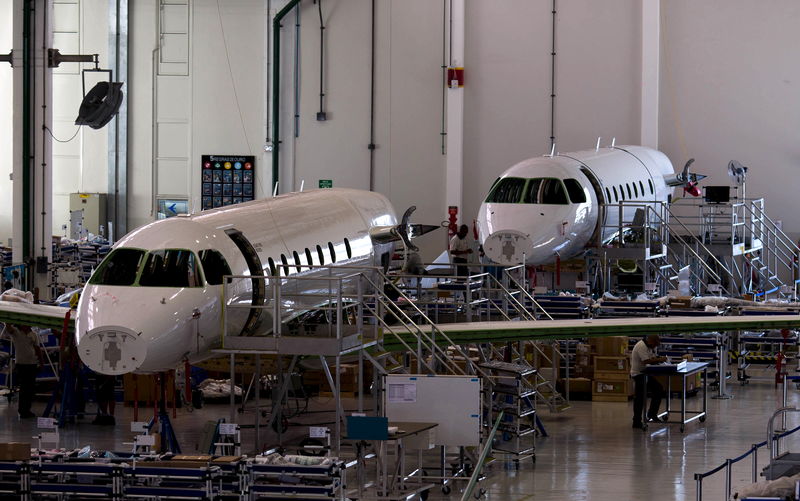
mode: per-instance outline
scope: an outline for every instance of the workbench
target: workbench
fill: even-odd
[[[680,410],[671,410],[671,377],[667,377],[666,400],[666,410],[657,416],[662,419],[666,418],[665,424],[679,424],[681,433],[685,430],[685,425],[693,420],[705,421],[707,414],[707,376],[708,362],[699,362],[685,361],[678,364],[668,364],[652,365],[645,368],[643,372],[648,376],[660,375],[681,377],[681,387]],[[686,402],[687,394],[687,378],[695,375],[702,372],[702,410],[687,410]],[[669,419],[674,414],[680,414],[680,420]]]

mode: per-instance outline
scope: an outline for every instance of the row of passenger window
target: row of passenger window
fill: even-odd
[[[617,190],[617,186],[605,187],[606,198],[609,203],[623,201],[637,199],[646,195],[644,183],[640,180],[618,185],[619,191]],[[652,180],[648,179],[647,181],[649,188],[649,194],[654,196],[654,188]]]
[[[312,250],[305,248],[304,253],[306,264],[302,263],[301,255],[296,251],[292,251],[293,264],[290,264],[289,259],[285,254],[280,254],[280,263],[276,263],[272,257],[268,257],[268,264],[271,276],[280,276],[282,271],[283,276],[288,276],[291,272],[291,268],[295,268],[299,273],[305,265],[309,270],[315,264]],[[333,242],[328,242],[327,246],[330,258],[330,263],[326,263],[324,251],[322,245],[316,245],[316,253],[318,260],[318,265],[332,264],[337,262],[337,258]],[[344,238],[344,243],[347,259],[352,258],[352,249],[348,238]]]
[[[496,181],[486,200],[487,203],[513,203],[536,204],[557,204],[582,203],[586,202],[586,196],[582,187],[577,180],[571,178],[563,180],[556,178],[534,178],[530,179],[514,177],[506,177]]]

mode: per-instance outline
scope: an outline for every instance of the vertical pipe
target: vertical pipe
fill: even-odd
[[[555,144],[555,108],[556,94],[555,90],[556,82],[556,17],[557,12],[556,5],[556,0],[552,0],[552,32],[551,55],[551,125],[550,142],[552,148]]]
[[[22,175],[21,212],[22,216],[21,225],[21,254],[18,261],[27,262],[31,255],[30,248],[30,230],[31,222],[30,218],[31,188],[31,179],[30,166],[32,154],[31,136],[32,132],[31,118],[32,98],[31,92],[32,72],[34,60],[31,50],[33,44],[32,25],[33,0],[24,0],[23,9],[23,27],[22,61],[23,67],[22,78],[23,82],[22,91],[22,150],[21,167]],[[32,274],[28,274],[28,280],[29,278]]]
[[[235,386],[234,382],[235,378],[235,353],[230,353],[230,365],[229,369],[230,383],[230,396],[229,400],[230,410],[230,418],[229,422],[234,424],[235,420]]]
[[[442,61],[441,65],[442,73],[442,98],[441,121],[441,130],[440,134],[441,138],[441,151],[442,155],[446,155],[446,107],[447,69],[446,49],[447,45],[446,42],[447,30],[446,26],[447,18],[447,0],[442,0]]]
[[[273,59],[272,84],[273,92],[272,97],[273,141],[272,164],[272,183],[273,187],[278,186],[275,192],[280,194],[279,179],[279,152],[280,146],[279,123],[280,87],[280,37],[281,21],[295,6],[299,4],[300,0],[290,0],[286,6],[277,13],[273,21]]]
[[[269,20],[272,10],[272,0],[267,0],[267,8],[266,37],[266,44],[267,66],[265,78],[266,90],[265,96],[266,114],[265,112],[267,122],[265,143],[268,144],[271,142],[271,125],[269,121],[271,118],[270,111],[271,97],[270,93],[272,89],[271,86],[271,71],[273,71],[273,62],[271,58],[272,38],[272,28]]]
[[[260,423],[261,405],[260,401],[261,383],[261,355],[256,353],[255,358],[256,381],[255,388],[255,453],[261,452],[260,441]]]
[[[278,388],[279,388],[277,396],[278,401],[273,403],[273,409],[277,409],[277,424],[278,444],[282,446],[283,431],[283,412],[282,405],[284,397],[284,378],[282,357],[280,355],[277,357],[278,371]]]
[[[336,367],[335,382],[336,414],[335,435],[336,433],[336,445],[335,449],[337,458],[340,454],[341,437],[341,425],[343,417],[343,409],[341,401],[341,355],[337,353],[335,360]]]
[[[370,75],[370,134],[368,147],[369,151],[369,187],[370,191],[375,191],[375,179],[374,181],[375,172],[375,100],[376,48],[376,4],[375,0],[371,0],[371,52]]]
[[[322,9],[322,0],[316,0],[317,2],[319,16],[320,34],[319,45],[320,43],[319,72],[319,114],[323,115],[325,110],[324,105],[325,92],[324,91],[324,32],[325,28],[323,20]],[[317,116],[317,120],[324,120],[321,116]]]
[[[365,384],[364,379],[364,352],[363,345],[365,333],[364,331],[363,308],[364,297],[363,296],[363,281],[360,274],[357,278],[357,296],[358,300],[357,311],[357,331],[362,340],[361,347],[359,351],[358,368],[358,411],[363,413],[363,396]]]
[[[299,80],[300,76],[300,27],[301,27],[300,22],[299,3],[295,8],[295,29],[294,50],[293,73],[293,81],[294,101],[293,105],[294,111],[294,136],[295,138],[299,137],[299,122],[300,116],[299,112],[300,86]],[[290,190],[294,188],[294,180],[292,178]]]

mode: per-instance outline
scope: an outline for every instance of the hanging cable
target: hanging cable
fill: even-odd
[[[323,121],[327,120],[327,116],[324,105],[325,94],[324,89],[324,32],[325,28],[323,20],[322,5],[322,0],[316,0],[318,8],[319,19],[320,39],[319,75],[319,110],[316,116],[317,121]]]
[[[69,139],[65,140],[61,140],[55,137],[52,131],[49,127],[45,126],[42,127],[48,132],[52,139],[60,143],[68,143],[72,141],[77,136],[80,131],[80,126],[77,127],[75,132]]]

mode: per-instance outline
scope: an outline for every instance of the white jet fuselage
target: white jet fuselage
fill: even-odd
[[[79,356],[94,371],[109,374],[158,372],[173,369],[183,361],[196,362],[209,357],[209,350],[219,345],[222,329],[223,276],[228,275],[332,276],[352,274],[352,270],[336,269],[340,266],[371,266],[379,264],[381,255],[391,250],[391,244],[373,244],[370,231],[397,225],[396,216],[390,202],[380,194],[361,190],[327,189],[286,195],[154,222],[130,233],[117,243],[89,280],[80,298],[76,323],[76,338]],[[228,334],[262,334],[272,328],[271,308],[229,308],[226,320]],[[227,304],[264,305],[271,290],[270,280],[239,279],[226,286]],[[315,305],[284,299],[281,310],[283,321],[306,311]],[[331,265],[331,269],[319,270],[307,266]],[[319,287],[319,282],[309,281],[309,287]]]
[[[525,263],[531,265],[550,263],[558,258],[567,259],[580,254],[598,230],[602,230],[601,239],[605,240],[616,231],[606,224],[618,220],[620,202],[637,202],[643,205],[667,201],[673,189],[664,180],[675,173],[672,164],[664,154],[654,149],[638,146],[622,146],[526,159],[506,170],[493,185],[480,208],[478,219],[480,241],[487,256],[494,262],[505,265]],[[630,221],[637,207],[630,206],[623,209],[623,220]],[[600,205],[605,205],[605,212],[600,210]]]

